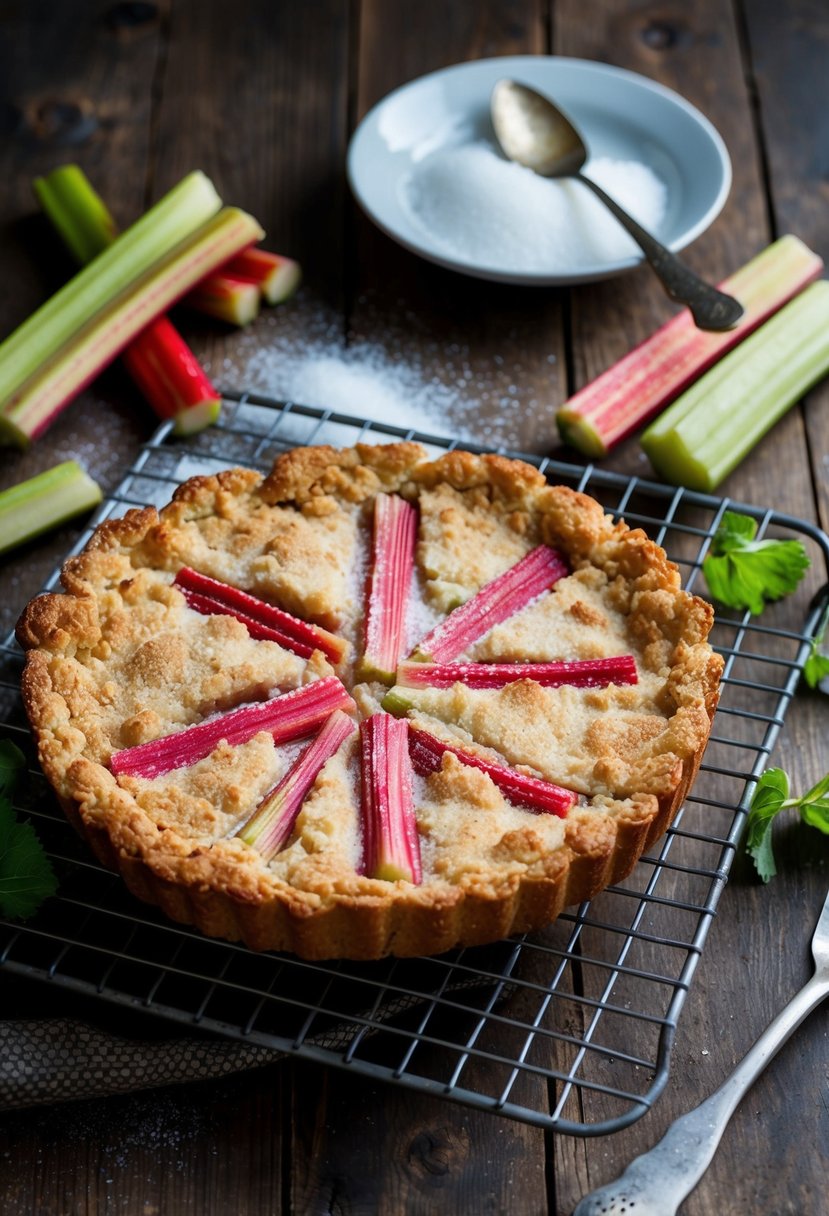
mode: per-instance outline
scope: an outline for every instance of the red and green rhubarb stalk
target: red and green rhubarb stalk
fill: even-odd
[[[336,677],[329,676],[263,702],[243,706],[159,739],[113,753],[110,762],[111,771],[116,775],[136,776],[151,779],[176,769],[194,764],[210,754],[222,742],[235,746],[245,743],[262,731],[270,732],[276,745],[286,743],[309,734],[336,710],[353,710],[355,706],[347,691]]]
[[[378,494],[375,499],[370,584],[366,617],[364,652],[359,665],[360,677],[394,683],[396,668],[405,644],[406,615],[411,586],[418,515],[413,507],[397,495]]]
[[[673,484],[707,492],[714,490],[783,414],[816,382],[829,373],[829,283],[823,280],[808,287],[688,390],[646,430],[640,442],[656,471]]]
[[[254,321],[259,313],[261,294],[256,284],[223,270],[205,277],[183,300],[184,305],[229,324],[242,327]]]
[[[393,881],[403,880],[416,884],[422,882],[422,865],[413,800],[411,766],[409,757],[407,723],[379,712],[361,722],[362,795],[363,851],[361,872],[371,878]]]
[[[101,487],[74,461],[70,460],[57,465],[25,481],[0,492],[0,554],[88,510],[102,501]]]
[[[572,397],[556,415],[561,437],[590,458],[602,457],[635,430],[648,422],[719,359],[821,274],[823,261],[794,236],[787,235],[775,242],[721,283],[719,288],[738,299],[745,311],[738,325],[726,332],[709,332],[698,330],[688,309],[674,317],[640,345]]]
[[[448,662],[481,638],[495,626],[524,608],[535,598],[569,573],[567,565],[559,554],[543,544],[532,550],[515,565],[487,584],[469,600],[452,612],[419,643],[413,657],[436,663]]]
[[[65,406],[145,328],[209,272],[263,234],[253,217],[230,207],[215,215],[220,200],[204,174],[191,175],[80,271],[0,346],[0,438],[23,445],[41,433]]]
[[[336,754],[342,744],[355,730],[355,723],[344,713],[338,709],[328,719],[315,739],[307,746],[279,783],[264,796],[250,819],[236,832],[236,836],[256,849],[268,862],[285,847],[291,835],[297,818],[307,795],[328,760]]]
[[[444,753],[451,753],[462,763],[486,773],[510,803],[537,813],[552,813],[564,819],[578,798],[574,792],[546,781],[522,774],[513,769],[486,760],[477,755],[449,745],[409,723],[409,753],[415,772],[424,777],[441,770]]]
[[[334,664],[341,662],[347,647],[345,640],[318,626],[310,624],[246,592],[184,566],[178,571],[173,584],[184,596],[190,607],[204,615],[231,615],[244,624],[251,636],[257,639],[274,641],[303,658],[309,658],[315,650],[320,650]]]
[[[494,689],[522,679],[528,679],[547,687],[569,686],[587,688],[601,688],[610,684],[628,685],[637,683],[638,677],[634,655],[627,654],[602,659],[540,662],[480,663],[433,663],[409,661],[399,664],[397,672],[397,685],[404,688],[448,688],[457,683],[473,688]]]
[[[301,267],[295,260],[257,248],[250,248],[237,255],[223,269],[223,273],[256,285],[266,303],[272,305],[284,302],[297,290],[301,280]]]
[[[161,317],[139,334],[122,354],[122,361],[129,374],[158,417],[173,422],[173,432],[178,435],[192,434],[215,422],[220,412],[221,400],[190,349],[167,318]],[[116,240],[117,228],[103,201],[77,165],[66,165],[33,182],[34,192],[44,211],[80,265],[88,263]]]

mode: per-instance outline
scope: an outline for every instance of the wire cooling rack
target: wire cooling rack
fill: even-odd
[[[745,614],[718,616],[711,640],[726,659],[721,702],[697,784],[673,827],[625,883],[566,913],[545,932],[429,959],[384,961],[372,964],[304,962],[288,955],[258,954],[178,926],[130,896],[119,879],[99,866],[69,827],[38,770],[18,693],[21,655],[11,638],[0,651],[0,721],[32,760],[30,788],[19,808],[34,820],[60,877],[60,892],[26,925],[0,921],[0,967],[160,1016],[431,1093],[561,1132],[588,1136],[616,1131],[644,1114],[665,1086],[676,1024],[732,860],[753,780],[764,769],[794,691],[822,605],[803,604],[803,631],[775,626],[775,608],[767,609],[760,623]],[[245,394],[228,394],[219,424],[184,443],[171,441],[169,427],[160,428],[94,522],[136,506],[166,503],[178,481],[238,463],[266,469],[277,453],[298,444],[417,437],[436,453],[457,446],[453,441]],[[554,480],[589,492],[613,512],[644,528],[680,564],[686,587],[693,588],[727,501],[597,470],[525,456]],[[804,521],[736,504],[759,521],[759,533],[800,537],[820,569],[829,553],[829,538]]]

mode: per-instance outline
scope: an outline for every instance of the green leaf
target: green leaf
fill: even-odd
[[[57,881],[49,861],[31,824],[17,821],[8,798],[0,798],[0,914],[10,918],[26,919],[34,913],[44,899],[53,894],[57,888]]]
[[[817,632],[811,640],[811,648],[803,669],[803,676],[810,688],[816,688],[824,677],[829,676],[829,655],[821,652],[829,621],[829,605],[822,614]]]
[[[9,740],[0,738],[0,798],[4,795],[11,795],[16,787],[21,773],[25,768],[25,757],[21,750]]]
[[[774,818],[781,809],[788,797],[789,781],[787,774],[779,768],[771,768],[764,773],[759,780],[752,799],[747,824],[746,848],[762,881],[767,882],[777,873],[773,853],[771,828]]]
[[[810,826],[815,827],[823,833],[829,835],[829,801],[824,800],[820,802],[807,803],[802,806],[800,812],[802,820]]]
[[[703,570],[712,596],[724,605],[739,609],[748,609],[753,615],[762,612],[766,602],[778,599],[794,591],[811,563],[800,540],[756,540],[757,522],[749,517],[732,512],[725,512],[713,540],[710,552],[703,561]]]

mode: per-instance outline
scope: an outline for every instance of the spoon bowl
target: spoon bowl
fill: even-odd
[[[704,330],[721,331],[731,329],[739,322],[744,310],[737,300],[703,281],[632,217],[592,179],[581,172],[589,156],[587,145],[569,118],[548,98],[530,87],[507,78],[496,83],[491,96],[491,118],[497,140],[506,157],[544,177],[576,179],[596,194],[638,244],[669,296],[677,302],[689,306],[697,327]]]

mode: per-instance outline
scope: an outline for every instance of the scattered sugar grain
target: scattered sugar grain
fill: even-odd
[[[601,202],[583,184],[570,180],[548,180],[505,158],[486,142],[441,150],[417,164],[403,185],[403,199],[415,221],[449,254],[461,260],[503,270],[556,272],[562,268],[578,270],[627,258],[639,252],[636,245]],[[649,167],[638,162],[599,157],[589,162],[586,173],[651,232],[657,232],[665,214],[666,188]]]

